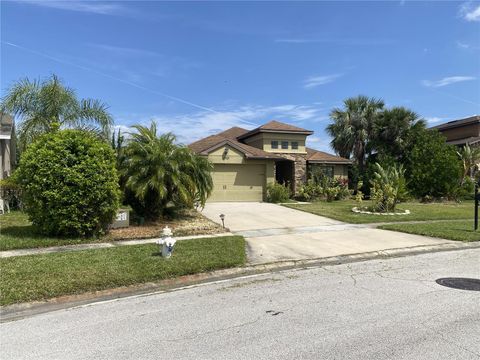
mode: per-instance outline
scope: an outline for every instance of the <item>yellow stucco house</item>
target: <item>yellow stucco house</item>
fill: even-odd
[[[234,127],[214,135],[208,136],[189,145],[192,150],[199,154],[207,157],[214,165],[213,177],[214,189],[209,201],[265,201],[266,185],[275,181],[290,184],[294,193],[302,183],[306,183],[308,172],[315,166],[319,167],[328,176],[347,179],[350,160],[334,155],[312,149],[306,147],[306,138],[314,132],[277,121],[271,121],[251,131],[238,127]]]

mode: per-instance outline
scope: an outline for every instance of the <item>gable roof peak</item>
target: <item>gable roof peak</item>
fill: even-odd
[[[309,135],[313,134],[313,131],[308,130],[292,125],[277,121],[278,120],[272,120],[238,137],[239,140],[244,139],[262,132],[277,133],[284,133],[288,134],[289,133],[298,134]]]
[[[275,120],[272,120],[268,122],[267,123],[260,126],[259,129],[266,130],[275,130],[290,131],[294,131],[309,132],[311,131],[299,127]]]

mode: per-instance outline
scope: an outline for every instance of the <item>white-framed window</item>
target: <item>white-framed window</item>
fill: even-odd
[[[288,149],[288,141],[282,141],[281,144],[281,148],[284,149]]]
[[[278,149],[278,145],[279,145],[278,141],[274,140],[272,141],[271,142],[271,148],[274,149]]]
[[[291,142],[291,148],[294,150],[298,150],[298,142]]]

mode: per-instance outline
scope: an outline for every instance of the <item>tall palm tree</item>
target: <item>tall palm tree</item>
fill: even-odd
[[[113,120],[107,110],[107,106],[98,100],[92,99],[78,99],[73,89],[64,86],[56,74],[42,81],[35,80],[31,81],[26,78],[18,81],[9,89],[1,101],[1,109],[21,117],[21,122],[19,128],[19,143],[21,151],[41,134],[55,131],[61,128],[80,128],[96,132],[108,139],[109,133]]]
[[[152,122],[149,128],[138,125],[132,126],[136,131],[129,134],[130,138],[124,152],[124,159],[121,172],[126,180],[126,188],[133,193],[139,203],[136,210],[151,219],[163,214],[168,204],[172,203],[178,206],[193,206],[197,201],[202,207],[213,188],[213,183],[210,173],[213,167],[208,160],[197,155],[186,147],[175,144],[175,136],[170,133],[158,136],[156,123]]]
[[[475,168],[476,169],[480,163],[480,147],[471,147],[467,143],[460,151],[456,151],[462,163],[463,167],[463,172],[461,182],[463,184],[467,176],[474,177]]]
[[[384,100],[367,97],[362,95],[352,98],[345,99],[343,109],[336,108],[331,111],[330,118],[334,121],[326,129],[330,136],[332,136],[331,146],[340,156],[348,158],[352,156],[359,168],[360,173],[362,173],[365,165],[366,155],[371,149],[370,139],[372,138],[374,123],[380,112],[384,106]]]
[[[405,151],[411,131],[425,128],[425,121],[419,117],[416,113],[404,107],[394,107],[390,109],[386,109],[381,112],[374,123],[373,146],[378,153],[382,153],[393,156],[398,159]]]

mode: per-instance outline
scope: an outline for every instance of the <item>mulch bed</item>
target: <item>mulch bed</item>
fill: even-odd
[[[162,219],[152,222],[146,223],[140,226],[139,225],[131,224],[129,228],[112,229],[107,236],[111,241],[130,239],[153,238],[161,236],[163,228],[167,226],[171,228],[175,236],[202,235],[206,235],[223,233],[229,230],[225,229],[220,225],[208,219],[196,210],[192,210],[184,210],[178,214],[176,218],[172,219]]]

